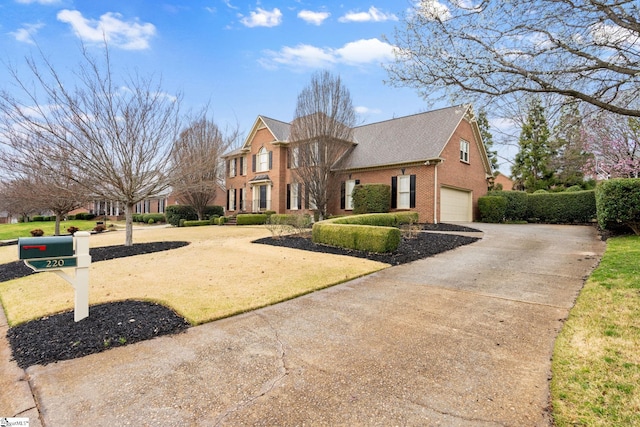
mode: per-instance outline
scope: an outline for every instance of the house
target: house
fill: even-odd
[[[493,174],[471,105],[460,105],[361,126],[353,128],[351,144],[332,168],[332,173],[342,184],[342,189],[329,201],[328,212],[335,215],[352,213],[351,193],[356,184],[389,184],[392,191],[392,211],[417,210],[421,222],[461,222],[474,220],[477,216],[477,199],[485,194]],[[312,212],[313,205],[301,183],[296,183],[295,166],[289,138],[290,124],[259,115],[241,148],[223,156],[226,162],[227,215],[248,212],[274,211],[278,213]]]
[[[509,191],[513,190],[514,182],[510,178],[505,175],[501,173],[498,173],[495,177],[494,181],[494,185],[497,186],[499,185],[499,189],[503,190],[504,191]]]

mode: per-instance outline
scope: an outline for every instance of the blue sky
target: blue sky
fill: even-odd
[[[409,0],[379,0],[339,2],[312,0],[267,1],[243,2],[232,0],[4,0],[0,5],[0,60],[24,68],[24,56],[37,53],[38,46],[62,74],[71,78],[73,69],[80,61],[80,47],[82,43],[98,55],[106,36],[116,72],[137,72],[162,79],[162,87],[169,93],[182,92],[186,109],[198,110],[208,103],[211,116],[221,127],[238,124],[246,136],[258,115],[264,115],[289,122],[293,117],[298,93],[307,85],[313,72],[324,69],[340,75],[349,90],[362,123],[369,123],[430,110],[444,105],[428,105],[413,89],[391,87],[383,82],[388,76],[382,65],[392,60],[391,45],[395,27],[401,24],[402,15],[413,3]],[[0,66],[0,86],[8,88],[6,68]]]

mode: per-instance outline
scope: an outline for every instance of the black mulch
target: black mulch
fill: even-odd
[[[10,328],[7,333],[13,357],[22,369],[35,364],[45,364],[79,357],[163,335],[181,332],[189,327],[189,323],[170,309],[154,303],[139,301],[124,301],[91,306],[89,317],[79,322],[73,321],[73,311],[45,317]],[[435,255],[479,240],[472,237],[432,233],[419,233],[415,239],[403,239],[397,251],[390,254],[377,254],[343,249],[314,244],[309,238],[289,237],[259,239],[258,243],[290,247],[305,250],[346,255],[374,260],[396,265]],[[172,249],[184,246],[189,242],[158,242],[145,244],[136,244],[132,247],[114,246],[91,249],[92,262]],[[0,265],[0,282],[24,276],[33,272],[21,261]],[[443,231],[472,232],[477,230],[462,226],[447,224],[427,224],[423,228],[428,231]]]
[[[351,256],[397,265],[415,261],[447,251],[475,242],[479,238],[449,234],[428,233],[417,233],[416,238],[403,238],[395,252],[382,254],[334,247],[313,243],[310,238],[295,235],[291,236],[271,237],[261,239],[254,241],[257,243],[294,248],[309,251]],[[422,229],[429,231],[478,232],[479,230],[454,224],[425,224]]]

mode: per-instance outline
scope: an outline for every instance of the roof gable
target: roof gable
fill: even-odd
[[[250,151],[251,144],[257,132],[262,129],[268,129],[274,139],[274,142],[287,142],[289,135],[290,124],[263,116],[258,116],[252,127],[250,132],[240,150],[243,152]]]
[[[341,169],[354,169],[424,161],[439,158],[444,148],[471,106],[456,106],[442,109],[384,121],[354,128],[353,135],[357,145],[348,157],[344,159],[340,166]]]

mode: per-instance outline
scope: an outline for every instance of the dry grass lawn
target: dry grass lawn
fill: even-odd
[[[134,243],[160,241],[190,241],[190,245],[179,249],[94,263],[90,269],[90,305],[129,299],[153,301],[170,307],[193,324],[199,324],[261,307],[346,281],[384,268],[389,265],[363,259],[297,250],[251,243],[255,239],[270,236],[269,230],[261,226],[226,227],[211,226],[182,228],[149,228],[134,231]],[[72,309],[74,305],[73,287],[55,274],[46,272],[6,282],[0,284],[0,298],[11,326],[30,320]],[[124,243],[124,232],[110,232],[91,236],[90,247],[115,245]],[[0,247],[0,264],[18,259],[16,246]]]

